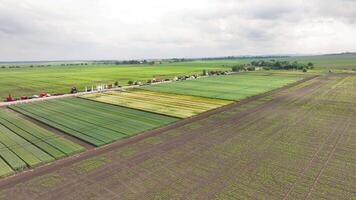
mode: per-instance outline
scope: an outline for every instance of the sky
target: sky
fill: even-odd
[[[0,61],[60,60],[111,59],[139,59],[185,57],[205,57],[251,55],[293,54],[317,54],[356,51],[356,0],[149,0],[0,0]]]

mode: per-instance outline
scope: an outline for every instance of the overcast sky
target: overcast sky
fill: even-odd
[[[0,0],[0,61],[29,60],[96,59],[121,59],[218,56],[235,55],[288,54],[310,54],[352,51],[356,51],[356,0],[149,0]]]

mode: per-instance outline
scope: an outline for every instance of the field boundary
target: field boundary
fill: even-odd
[[[290,88],[300,84],[307,81],[317,78],[319,75],[310,76],[280,88],[275,89],[262,94],[257,95],[237,102],[234,102],[228,105],[214,109],[198,115],[185,119],[176,122],[172,124],[155,129],[144,132],[126,139],[120,140],[116,142],[96,148],[88,150],[82,153],[53,162],[46,165],[41,166],[34,169],[28,170],[0,180],[0,189],[5,189],[13,186],[17,184],[31,179],[35,176],[39,176],[62,167],[72,164],[76,162],[84,160],[113,150],[122,147],[138,142],[147,138],[155,136],[172,129],[175,129],[183,126],[209,117],[215,114],[230,110],[232,108],[251,102],[256,100],[279,92]]]

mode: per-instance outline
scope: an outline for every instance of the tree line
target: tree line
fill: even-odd
[[[306,64],[304,63],[300,63],[297,61],[289,62],[291,61],[286,61],[272,60],[268,61],[262,60],[258,60],[260,61],[253,61],[250,63],[246,64],[236,65],[232,67],[232,71],[236,72],[241,71],[255,71],[257,67],[258,68],[261,68],[265,70],[303,70],[305,73],[308,69],[312,69],[314,68],[314,64],[310,62]]]

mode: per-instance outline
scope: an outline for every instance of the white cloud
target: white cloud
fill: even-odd
[[[139,0],[124,1],[120,0],[63,0],[59,1],[39,0],[0,0],[0,60],[39,60],[62,59],[114,59],[211,56],[230,55],[289,53],[320,53],[355,50],[356,42],[353,38],[356,33],[356,3],[352,0],[263,0],[164,0],[155,0],[151,1]]]

